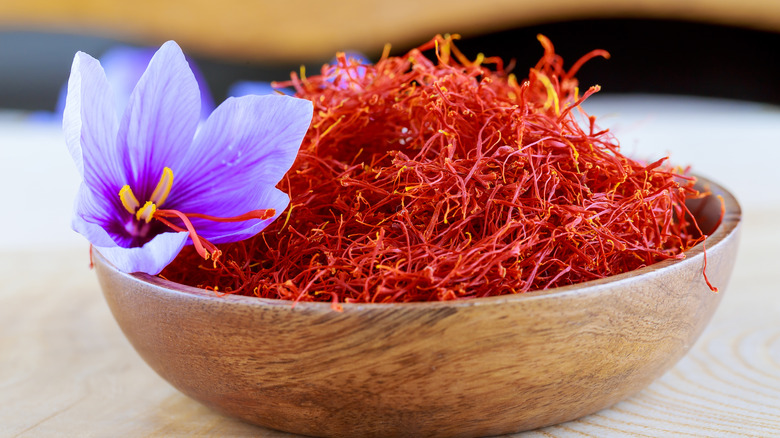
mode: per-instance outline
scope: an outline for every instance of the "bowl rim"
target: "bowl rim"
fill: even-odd
[[[467,307],[533,300],[569,297],[604,290],[604,285],[616,286],[640,276],[649,277],[673,266],[692,263],[707,251],[711,251],[722,244],[726,238],[736,233],[742,218],[742,209],[734,195],[718,183],[697,174],[689,174],[696,178],[696,185],[702,191],[709,191],[711,196],[720,196],[726,208],[721,222],[712,234],[703,241],[683,253],[686,257],[682,259],[669,259],[631,271],[607,277],[559,287],[522,293],[444,301],[431,301],[384,303],[357,303],[339,302],[343,312],[371,309],[406,308],[415,308]],[[241,295],[227,294],[222,295],[208,290],[175,282],[145,273],[125,273],[120,271],[104,258],[97,249],[93,247],[93,256],[96,261],[129,281],[145,283],[153,286],[155,290],[196,300],[217,301],[227,304],[267,307],[281,306],[300,310],[333,311],[332,302],[294,301]]]

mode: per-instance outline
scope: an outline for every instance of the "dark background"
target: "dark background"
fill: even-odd
[[[662,20],[610,19],[561,22],[514,29],[482,35],[464,35],[457,46],[472,58],[480,51],[489,56],[498,55],[506,60],[515,59],[517,77],[525,77],[528,69],[536,63],[543,52],[535,36],[541,33],[551,39],[559,53],[569,65],[591,50],[599,48],[609,51],[613,57],[608,60],[598,58],[589,62],[578,74],[582,86],[602,85],[602,93],[659,93],[717,97],[780,104],[780,33],[769,32],[702,23]],[[74,53],[79,49],[97,57],[119,41],[86,36],[34,32],[0,32],[0,107],[34,110],[54,109],[60,86],[67,80]],[[192,56],[205,75],[216,101],[223,100],[230,85],[237,80],[287,80],[290,71],[298,71],[300,64],[270,64],[234,63]],[[317,71],[328,58],[305,62],[308,71]],[[396,47],[392,54],[402,54],[412,47]],[[377,58],[382,47],[377,47],[377,53],[366,53],[372,60]]]

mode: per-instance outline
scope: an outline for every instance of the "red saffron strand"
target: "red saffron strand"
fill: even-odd
[[[199,256],[207,261],[210,257],[219,258],[219,250],[212,244],[198,235],[194,227],[188,217],[184,214],[176,210],[156,210],[153,217],[175,231],[180,232],[187,231],[195,249]],[[175,217],[180,219],[184,224],[184,229],[178,226],[165,219],[167,217]]]
[[[693,189],[694,180],[667,165],[665,159],[646,164],[621,155],[618,142],[579,106],[599,88],[595,85],[581,95],[574,75],[585,61],[596,56],[609,57],[605,51],[592,51],[566,71],[550,40],[539,36],[545,53],[524,81],[506,72],[500,59],[481,56],[471,62],[454,46],[456,36],[438,37],[400,57],[390,56],[388,49],[375,65],[360,65],[340,54],[333,65],[324,65],[319,75],[297,76],[277,85],[294,88],[297,96],[314,102],[314,117],[294,166],[278,186],[292,197],[288,210],[257,237],[219,246],[222,256],[218,263],[204,264],[197,248],[186,250],[162,272],[170,280],[218,291],[287,300],[329,302],[337,310],[342,302],[400,302],[465,299],[524,292],[578,283],[630,271],[667,259],[674,259],[705,239],[684,201],[704,195]],[[428,59],[422,52],[433,49],[436,55]]]
[[[199,218],[216,222],[241,222],[254,219],[261,220],[269,219],[276,214],[274,209],[263,209],[253,210],[243,214],[231,217],[220,217],[198,213],[183,213],[176,210],[166,209],[155,210],[153,217],[161,222],[173,230],[179,232],[188,232],[192,241],[196,252],[205,260],[213,257],[215,264],[222,253],[215,245],[197,234],[197,232],[189,218]],[[184,224],[183,228],[169,221],[165,218],[178,218]]]
[[[185,216],[192,218],[200,218],[216,222],[241,222],[253,219],[263,220],[271,218],[276,214],[274,209],[260,209],[258,210],[254,210],[237,216],[229,217],[219,217],[198,213],[184,213]]]
[[[702,274],[707,285],[711,291],[715,292],[719,292],[719,288],[712,285],[708,278],[707,273],[707,263],[706,242],[706,238],[705,241],[702,241],[703,255],[703,261]]]

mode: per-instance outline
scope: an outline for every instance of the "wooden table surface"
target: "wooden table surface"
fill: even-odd
[[[287,436],[291,435],[259,428],[220,415],[179,393],[147,367],[125,339],[106,306],[95,277],[88,267],[87,244],[67,233],[68,208],[62,213],[59,206],[69,204],[75,184],[66,152],[54,128],[18,128],[15,120],[0,117],[0,198],[4,200],[0,254],[0,436]],[[732,279],[714,319],[691,351],[674,368],[637,395],[606,410],[574,421],[521,435],[562,437],[595,436],[780,436],[780,226],[780,188],[776,171],[780,112],[773,108],[765,131],[751,129],[757,137],[740,145],[736,155],[726,133],[717,134],[722,143],[710,147],[702,165],[710,175],[723,173],[721,180],[743,201],[744,219],[740,252]],[[631,119],[632,106],[609,101]],[[641,129],[650,129],[663,136],[646,117],[644,126],[633,134],[644,135]],[[639,109],[653,108],[653,101],[639,97]],[[733,128],[745,135],[745,123],[754,123],[755,117]],[[688,125],[694,131],[679,131],[679,136],[693,135],[697,125]],[[721,114],[716,111],[706,116],[709,124]],[[651,119],[655,120],[678,119],[674,114]],[[743,155],[757,158],[744,162]],[[724,174],[719,166],[732,170]],[[50,155],[40,155],[51,147]]]

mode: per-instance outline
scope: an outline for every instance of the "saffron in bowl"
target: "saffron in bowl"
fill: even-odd
[[[232,100],[218,108],[196,135],[193,148],[199,149],[204,131],[217,140],[240,131],[242,140],[206,150],[218,155],[235,147],[252,154],[252,140],[278,159],[255,153],[256,170],[239,154],[228,160],[211,160],[209,179],[183,175],[168,165],[142,174],[163,177],[106,189],[124,223],[105,231],[133,237],[127,245],[103,240],[89,211],[81,211],[82,231],[95,238],[95,266],[105,297],[124,334],[152,368],[182,392],[219,411],[266,427],[313,436],[480,436],[516,432],[567,421],[603,409],[639,391],[672,366],[691,347],[715,311],[731,271],[737,249],[740,209],[736,199],[718,184],[667,164],[665,158],[644,162],[621,155],[617,140],[579,107],[599,86],[581,90],[574,75],[587,59],[608,54],[593,50],[567,70],[547,39],[540,36],[545,55],[523,81],[506,69],[501,60],[480,55],[472,61],[458,51],[451,36],[439,37],[401,57],[385,54],[375,65],[340,57],[316,76],[294,75],[280,86],[293,88],[296,98],[278,96]],[[241,177],[257,184],[268,197],[257,196],[252,206],[242,204]],[[204,206],[229,213],[222,217],[206,211],[185,211],[183,207]],[[247,122],[256,112],[273,136]],[[183,63],[178,47],[168,45],[166,53]],[[94,184],[87,163],[84,183]],[[293,164],[292,145],[302,144]],[[166,151],[162,156],[176,163],[177,155]],[[200,202],[195,193],[206,194],[209,202]],[[306,132],[303,116],[313,117]]]

